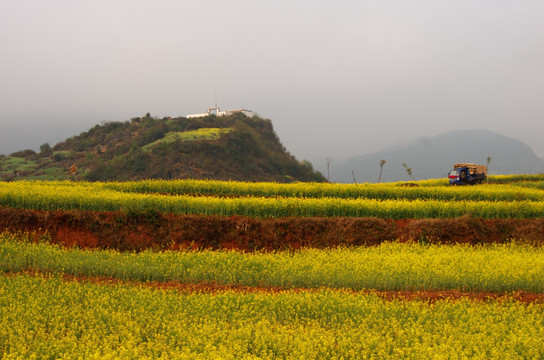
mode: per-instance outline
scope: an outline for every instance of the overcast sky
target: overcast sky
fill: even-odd
[[[544,156],[544,0],[347,0],[343,1],[295,0],[198,0],[123,1],[119,0],[24,0],[18,1],[0,0],[0,153],[6,154],[25,148],[37,150],[45,141],[51,144],[80,133],[103,121],[124,121],[148,112],[157,117],[182,115],[203,112],[217,101],[222,110],[244,107],[272,120],[277,133],[285,147],[300,160],[325,161],[373,152],[400,141],[435,135],[456,129],[488,129],[526,142],[539,155]]]

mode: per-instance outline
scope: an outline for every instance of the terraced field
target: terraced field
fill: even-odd
[[[492,177],[491,184],[471,187],[448,187],[443,180],[372,185],[238,183],[207,181],[151,181],[118,183],[30,182],[2,183],[0,189],[0,332],[0,351],[4,358],[280,359],[396,359],[400,358],[489,359],[544,358],[544,251],[544,210],[543,176]]]

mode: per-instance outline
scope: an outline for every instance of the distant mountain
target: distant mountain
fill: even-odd
[[[532,149],[521,141],[487,130],[461,130],[427,138],[423,138],[410,142],[396,145],[375,153],[354,157],[345,162],[336,164],[331,163],[330,170],[331,181],[344,182],[353,182],[353,173],[357,182],[377,182],[380,174],[380,161],[385,160],[381,181],[386,182],[412,180],[403,164],[410,168],[413,176],[416,180],[446,177],[453,164],[459,162],[471,162],[486,165],[487,157],[491,157],[489,169],[489,174],[510,174],[525,173],[530,174],[544,172],[544,161],[536,155]]]
[[[308,161],[300,162],[283,147],[274,131],[271,121],[257,117],[248,117],[240,112],[231,115],[218,117],[214,115],[193,119],[168,117],[159,119],[149,116],[134,118],[129,121],[104,123],[52,147],[47,144],[41,145],[39,154],[29,149],[7,156],[0,156],[0,176],[5,179],[71,179],[92,181],[154,179],[176,179],[180,178],[283,182],[300,181],[325,181],[324,177],[313,169]]]

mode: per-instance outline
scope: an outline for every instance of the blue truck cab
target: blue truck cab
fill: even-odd
[[[448,174],[449,181],[450,185],[470,185],[479,184],[487,179],[487,170],[486,166],[476,164],[468,163],[457,163],[459,164],[454,164],[453,168]]]

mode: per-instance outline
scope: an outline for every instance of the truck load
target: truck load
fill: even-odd
[[[470,163],[457,163],[453,165],[453,170],[450,171],[448,175],[450,185],[470,185],[479,184],[487,179],[487,166]]]

